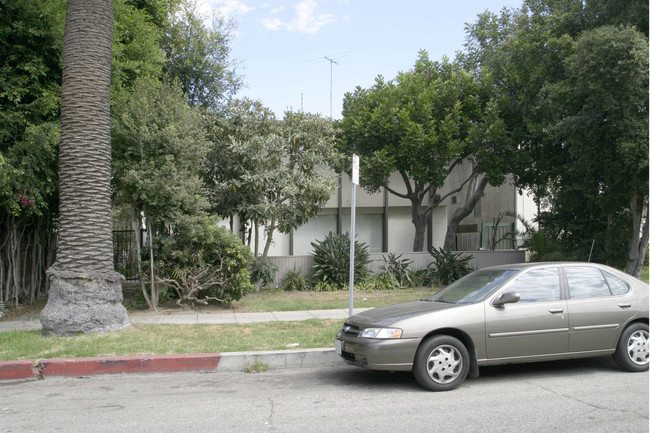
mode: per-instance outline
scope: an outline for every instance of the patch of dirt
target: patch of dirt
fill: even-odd
[[[146,307],[135,309],[126,309],[130,312],[136,311],[140,315],[164,315],[196,313],[201,314],[206,314],[230,312],[236,310],[235,308],[229,308],[216,304],[210,304],[206,305],[200,304],[178,306],[174,300],[169,302],[161,302],[158,307],[157,311],[150,310]]]
[[[1,321],[5,322],[19,320],[25,321],[38,320],[42,310],[45,306],[47,301],[46,299],[39,299],[31,304],[21,304],[16,307],[12,305],[6,305],[2,317]]]

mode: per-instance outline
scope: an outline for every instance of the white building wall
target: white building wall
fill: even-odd
[[[449,207],[445,206],[439,206],[438,208],[434,209],[432,219],[432,246],[437,248],[438,247],[442,247],[444,244],[444,240],[446,235],[449,211],[450,211]]]
[[[411,220],[411,212],[410,208],[402,207],[391,207],[388,211],[388,251],[395,253],[412,251],[415,232],[414,226]]]
[[[357,219],[356,224],[357,240],[371,245],[371,252],[380,253],[384,242],[388,251],[395,253],[411,252],[415,231],[411,218],[411,204],[409,200],[381,190],[371,195],[357,185],[356,192]],[[329,232],[336,232],[339,225],[342,234],[350,230],[351,181],[346,174],[339,179],[334,173],[341,188],[336,190],[319,214],[293,232],[293,251],[291,244],[292,235],[275,232],[269,256],[305,255],[312,252],[311,243],[325,238]],[[531,195],[527,193],[519,194],[512,181],[508,180],[500,187],[487,186],[479,207],[460,224],[465,225],[475,225],[479,232],[482,228],[483,223],[492,224],[499,213],[509,211],[518,213],[531,222],[537,210]],[[464,205],[466,191],[462,190],[445,198],[432,214],[431,242],[434,247],[442,247],[446,233],[448,219],[457,207]],[[471,168],[468,163],[457,167],[449,177],[447,185],[436,192],[443,196],[450,192],[454,184],[458,185],[466,179]],[[390,188],[402,193],[406,192],[402,177],[396,172],[389,179]],[[502,223],[515,223],[517,228],[521,229],[521,224],[511,217],[503,217]],[[382,243],[384,211],[386,213],[387,239]],[[262,229],[259,249],[260,255],[267,239]],[[234,232],[239,234],[239,219],[234,217]],[[222,221],[222,225],[229,227],[229,221]],[[251,249],[254,249],[254,239],[251,243]]]

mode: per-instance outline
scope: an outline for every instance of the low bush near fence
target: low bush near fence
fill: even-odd
[[[172,288],[178,295],[178,303],[191,302],[200,302],[205,303],[211,299],[227,304],[240,299],[253,288],[247,266],[253,258],[250,249],[241,243],[239,239],[225,228],[216,226],[209,218],[201,224],[186,228],[180,227],[173,236],[157,238],[159,259],[156,264],[156,282]]]

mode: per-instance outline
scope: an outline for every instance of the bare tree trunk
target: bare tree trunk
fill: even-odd
[[[149,255],[150,289],[150,306],[153,310],[157,310],[158,304],[159,299],[158,292],[155,280],[154,258],[153,247],[153,232],[151,223],[151,219],[145,210],[146,228],[147,236],[149,243]]]
[[[427,219],[429,212],[420,210],[419,206],[413,205],[412,212],[412,221],[414,225],[415,229],[415,233],[413,245],[413,252],[420,252],[424,251],[424,246],[425,236],[427,225]]]
[[[263,253],[262,258],[266,260],[267,259],[271,244],[272,244],[272,238],[276,227],[276,223],[275,219],[272,219],[269,228],[267,232],[267,238],[264,249]]]
[[[642,271],[645,258],[649,235],[648,221],[650,216],[648,213],[648,196],[637,195],[632,198],[630,203],[632,212],[632,233],[628,247],[628,258],[626,268],[627,273],[638,278]]]
[[[111,173],[110,108],[110,91],[113,33],[113,0],[68,0],[66,6],[66,19],[62,55],[63,65],[61,111],[61,130],[59,156],[60,212],[58,231],[59,239],[56,263],[47,271],[50,281],[50,291],[47,305],[40,315],[45,335],[72,335],[82,333],[118,330],[129,326],[128,315],[122,303],[122,275],[114,271],[111,217],[110,179]]]
[[[444,249],[448,250],[452,250],[455,244],[456,231],[461,221],[471,213],[480,199],[484,195],[484,191],[488,183],[486,176],[484,176],[477,182],[478,175],[475,175],[474,179],[469,182],[467,186],[465,202],[463,207],[459,207],[454,213],[448,223],[444,243]]]
[[[148,293],[147,294],[145,280],[142,274],[142,256],[141,227],[141,220],[138,214],[135,204],[131,203],[131,208],[132,228],[134,232],[134,236],[135,242],[134,241],[137,267],[141,290],[145,300],[150,309],[155,310]]]
[[[254,222],[255,228],[255,241],[254,256],[257,257],[259,253],[259,238],[260,240],[259,233],[260,233],[259,228],[259,222],[257,221]]]

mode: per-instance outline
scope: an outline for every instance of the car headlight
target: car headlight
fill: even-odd
[[[402,334],[402,330],[398,328],[366,328],[360,333],[360,337],[364,338],[385,339],[392,339],[401,338]]]

